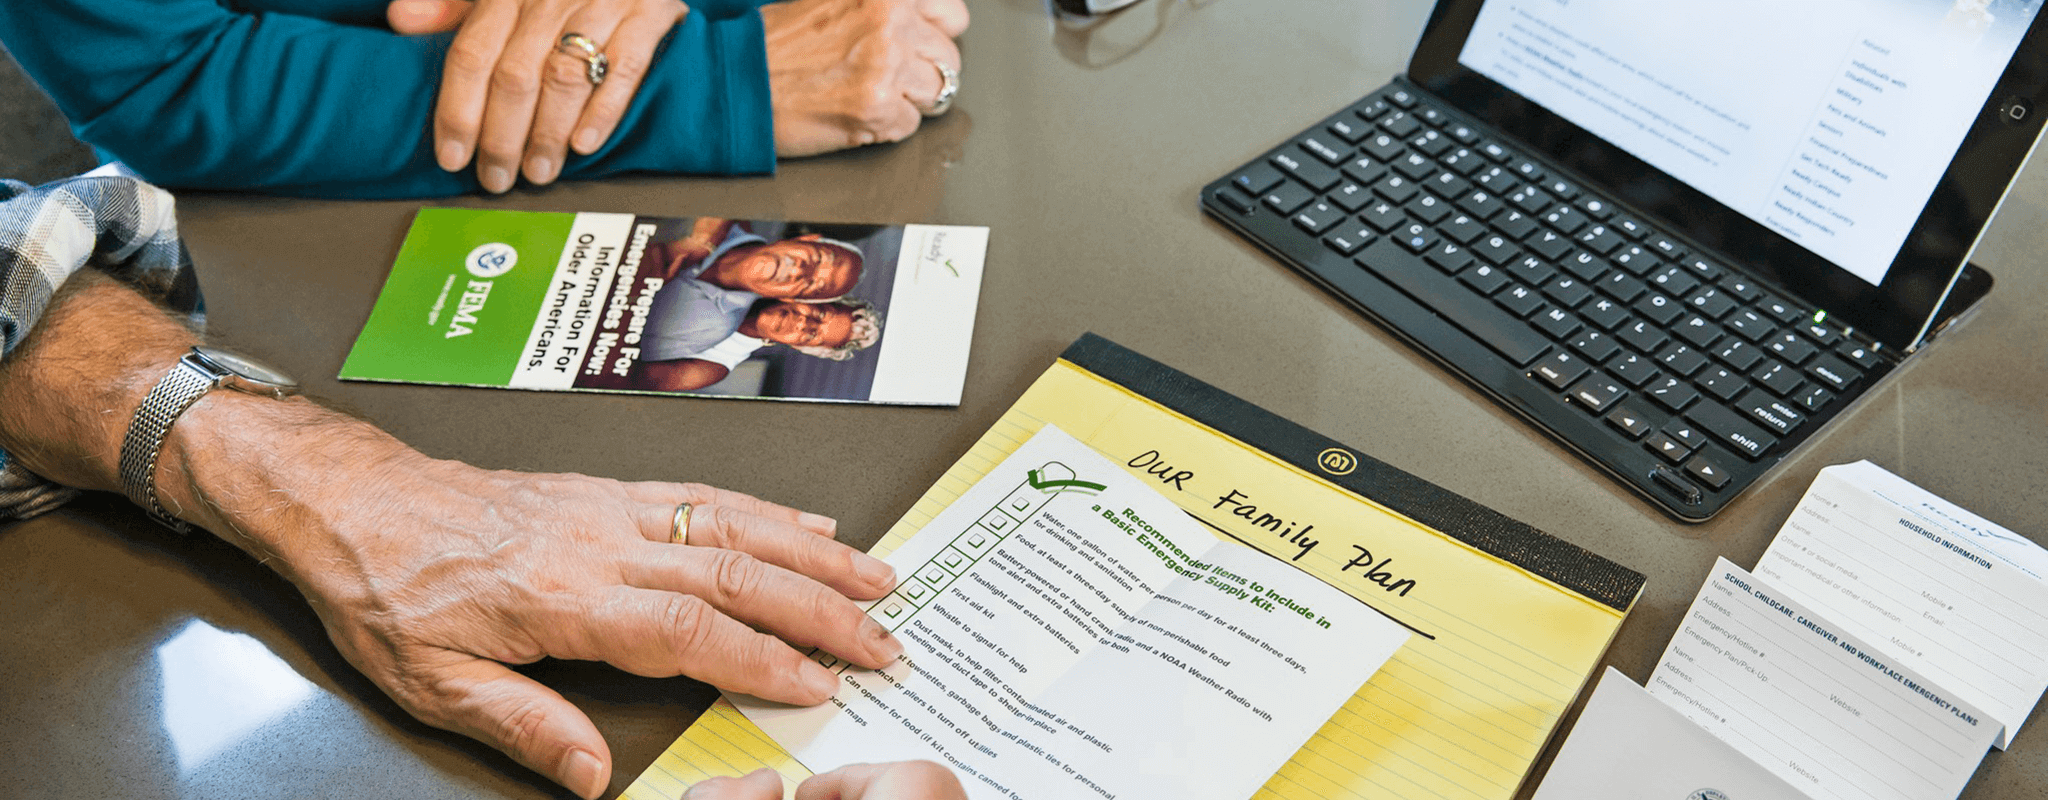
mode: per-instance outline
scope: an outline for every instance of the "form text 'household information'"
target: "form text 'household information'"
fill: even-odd
[[[820,652],[818,659],[841,674],[841,691],[826,705],[797,709],[734,696],[739,709],[807,766],[819,772],[845,763],[927,758],[951,765],[975,798],[1247,798],[1408,640],[1410,632],[1351,597],[1261,552],[1213,537],[1144,483],[1050,424],[966,492],[889,559],[902,579],[898,589],[869,610],[907,646],[898,662],[879,672],[847,666]]]

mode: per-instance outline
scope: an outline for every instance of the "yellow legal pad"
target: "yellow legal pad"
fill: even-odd
[[[1642,575],[1480,506],[1091,334],[1074,344],[874,547],[877,556],[893,551],[1042,426],[1051,422],[1141,476],[1214,531],[1296,565],[1414,630],[1417,634],[1254,796],[1260,798],[1510,798],[1594,669],[1644,585]],[[662,754],[622,796],[628,800],[674,799],[699,779],[775,767],[790,788],[811,774],[727,702],[721,699]]]

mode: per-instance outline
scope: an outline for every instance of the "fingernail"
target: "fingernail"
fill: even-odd
[[[803,681],[814,695],[824,698],[829,698],[835,695],[838,687],[837,680],[834,674],[813,662],[807,662]]]
[[[509,169],[499,166],[494,166],[485,169],[481,177],[481,181],[484,188],[491,193],[502,193],[510,189],[514,179]]]
[[[800,512],[798,523],[804,527],[829,533],[836,533],[836,519],[821,515],[808,512]]]
[[[540,185],[551,183],[557,175],[557,169],[552,159],[542,156],[529,159],[526,165],[526,171],[532,183]]]
[[[467,162],[467,150],[461,143],[449,140],[441,145],[438,152],[438,165],[445,171],[453,172],[461,169]]]
[[[885,562],[864,554],[856,554],[856,572],[863,581],[876,587],[885,589],[893,586],[896,581],[894,570]]]
[[[598,132],[595,128],[583,128],[575,134],[572,145],[579,153],[587,155],[595,151],[600,143]]]
[[[869,648],[877,657],[885,661],[892,662],[904,652],[904,646],[889,632],[870,617],[864,625],[863,634],[869,641]]]
[[[582,797],[594,800],[600,796],[605,788],[602,763],[587,751],[577,749],[571,751],[562,768],[562,779],[563,785]]]

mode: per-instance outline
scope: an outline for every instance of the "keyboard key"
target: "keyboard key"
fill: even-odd
[[[1457,201],[1458,206],[1481,220],[1489,219],[1499,212],[1505,205],[1490,191],[1482,188],[1473,190],[1461,195]]]
[[[1780,436],[1786,435],[1805,421],[1805,415],[1791,405],[1777,399],[1762,391],[1752,389],[1735,402],[1735,407],[1751,419],[1762,424],[1766,429]]]
[[[1478,153],[1468,148],[1458,148],[1439,160],[1440,165],[1459,175],[1469,176],[1487,164],[1486,160]]]
[[[1648,227],[1640,221],[1632,217],[1624,215],[1614,219],[1612,222],[1613,228],[1623,235],[1632,239],[1641,239],[1650,232]]]
[[[1413,180],[1418,181],[1426,179],[1439,171],[1436,162],[1430,157],[1423,154],[1410,152],[1389,160],[1393,169]]]
[[[1434,229],[1424,224],[1412,222],[1398,230],[1393,236],[1402,246],[1417,254],[1424,253],[1436,244],[1437,236]]]
[[[1460,143],[1469,145],[1477,141],[1479,137],[1477,131],[1470,126],[1462,123],[1453,123],[1444,129],[1447,134]]]
[[[1783,323],[1790,323],[1801,319],[1806,316],[1802,311],[1788,301],[1773,297],[1767,297],[1758,305],[1765,313]]]
[[[1440,172],[1423,180],[1426,188],[1441,197],[1454,198],[1461,197],[1464,193],[1473,189],[1473,185],[1469,182],[1450,172]]]
[[[1357,183],[1364,185],[1369,185],[1379,180],[1387,172],[1383,161],[1368,156],[1356,158],[1349,160],[1342,169],[1343,173]]]
[[[1734,369],[1740,371],[1748,371],[1764,358],[1760,350],[1754,346],[1736,337],[1726,337],[1712,352],[1715,358]]]
[[[1504,265],[1508,272],[1525,283],[1534,286],[1540,286],[1548,282],[1557,274],[1555,268],[1551,267],[1547,261],[1531,256],[1524,256]]]
[[[1377,123],[1381,130],[1395,137],[1404,139],[1415,134],[1423,125],[1411,115],[1401,111],[1395,111],[1380,119]]]
[[[1795,366],[1801,364],[1818,352],[1818,348],[1796,333],[1786,331],[1775,335],[1768,340],[1767,348]]]
[[[1361,184],[1351,182],[1347,182],[1328,194],[1329,201],[1350,213],[1356,213],[1375,199],[1371,191]]]
[[[1684,266],[1696,277],[1704,281],[1714,281],[1721,277],[1724,271],[1720,266],[1704,259],[1694,258],[1688,258],[1679,262]]]
[[[1314,193],[1299,185],[1291,182],[1286,182],[1265,194],[1261,201],[1268,207],[1279,214],[1290,215],[1315,197]]]
[[[1301,149],[1316,157],[1328,165],[1335,166],[1342,164],[1352,154],[1352,148],[1341,140],[1327,140],[1320,136],[1312,135],[1303,139],[1299,144]]]
[[[1595,288],[1622,303],[1633,302],[1647,291],[1646,285],[1625,273],[1615,272],[1604,277],[1595,283]]]
[[[1508,286],[1494,297],[1495,301],[1517,317],[1525,319],[1546,306],[1543,299],[1533,288],[1516,283]]]
[[[1505,196],[1517,190],[1521,184],[1505,168],[1497,166],[1490,166],[1471,178],[1479,185],[1491,191],[1497,196]]]
[[[1512,153],[1508,149],[1496,142],[1487,141],[1482,143],[1479,148],[1481,152],[1494,161],[1503,162],[1512,157]]]
[[[1810,322],[1794,328],[1822,347],[1829,347],[1841,340],[1840,334],[1834,329],[1823,324]]]
[[[1567,352],[1558,352],[1538,363],[1530,373],[1553,388],[1561,391],[1591,370],[1590,366],[1577,356]]]
[[[1617,337],[1633,349],[1644,354],[1654,353],[1670,339],[1661,328],[1643,320],[1635,320],[1622,325],[1616,333]]]
[[[1605,367],[1619,379],[1632,386],[1640,387],[1657,378],[1659,374],[1649,359],[1633,353],[1626,353],[1607,362]]]
[[[1361,145],[1365,152],[1381,163],[1390,163],[1405,153],[1405,146],[1400,138],[1396,135],[1385,133],[1378,133],[1368,137]]]
[[[1699,281],[1690,275],[1680,266],[1669,266],[1651,275],[1648,279],[1652,285],[1675,297],[1683,297],[1699,286]]]
[[[1605,417],[1608,424],[1632,439],[1638,439],[1650,432],[1651,428],[1646,415],[1626,404],[1618,406]]]
[[[1517,367],[1527,366],[1550,347],[1528,324],[1503,312],[1486,297],[1474,295],[1455,284],[1463,280],[1488,295],[1510,279],[1484,263],[1466,271],[1455,279],[1438,272],[1420,260],[1395,257],[1372,261],[1354,261],[1413,297],[1422,298],[1439,314],[1492,348]],[[1480,287],[1470,282],[1483,271],[1498,281],[1491,287]]]
[[[1694,292],[1687,298],[1687,302],[1694,311],[1716,321],[1726,315],[1737,306],[1737,302],[1714,286],[1706,286]]]
[[[1582,316],[1591,324],[1602,329],[1611,331],[1630,318],[1622,304],[1602,296],[1578,308]]]
[[[1614,274],[1605,260],[1589,252],[1579,251],[1560,259],[1564,269],[1588,283],[1596,283],[1607,275]]]
[[[1375,98],[1353,109],[1355,115],[1367,121],[1375,120],[1392,110],[1392,106],[1384,99]]]
[[[1618,383],[1596,371],[1578,381],[1567,392],[1567,398],[1594,414],[1603,414],[1619,400],[1626,395],[1626,390]]]
[[[1613,214],[1613,207],[1605,200],[1588,195],[1578,200],[1577,204],[1580,209],[1593,219],[1602,220],[1608,219]]]
[[[1455,145],[1454,141],[1435,130],[1427,130],[1409,139],[1409,148],[1425,153],[1433,159],[1440,156]]]
[[[1767,359],[1751,371],[1752,380],[1779,396],[1788,396],[1801,387],[1803,381],[1799,371],[1781,362],[1771,359]]]
[[[1559,205],[1542,215],[1541,219],[1547,224],[1558,231],[1568,236],[1574,235],[1588,224],[1588,220],[1575,207],[1568,205]]]
[[[1597,224],[1576,233],[1576,238],[1583,247],[1601,255],[1608,255],[1621,248],[1627,241],[1607,226]]]
[[[1341,227],[1324,239],[1325,244],[1342,255],[1349,256],[1354,254],[1372,241],[1376,236],[1372,230],[1361,225],[1355,224]]]
[[[1776,330],[1773,323],[1755,311],[1744,309],[1723,320],[1723,324],[1731,331],[1751,342],[1760,344]]]
[[[1507,238],[1500,236],[1489,236],[1481,239],[1474,247],[1480,256],[1493,263],[1500,264],[1520,256],[1520,250]]]
[[[1610,255],[1615,263],[1633,275],[1640,277],[1648,275],[1662,267],[1662,262],[1640,246],[1628,246]]]
[[[1425,192],[1419,194],[1412,200],[1406,204],[1410,216],[1414,218],[1430,224],[1435,224],[1449,215],[1451,208],[1449,203]]]
[[[1578,190],[1572,183],[1553,177],[1543,183],[1544,188],[1561,201],[1569,202],[1578,196]]]
[[[1465,271],[1459,276],[1460,280],[1480,293],[1489,295],[1497,291],[1503,286],[1511,282],[1511,279],[1497,268],[1487,264],[1480,264],[1476,267]]]
[[[1650,250],[1666,260],[1677,261],[1685,258],[1690,253],[1687,249],[1669,237],[1659,236],[1651,236],[1647,241]]]
[[[1447,237],[1465,244],[1469,244],[1477,240],[1488,232],[1487,227],[1474,218],[1467,214],[1459,214],[1442,223],[1440,228]]]
[[[1572,247],[1572,241],[1566,236],[1550,230],[1541,230],[1525,242],[1528,247],[1546,259],[1556,261],[1562,258]]]
[[[1823,354],[1805,366],[1805,372],[1832,390],[1839,391],[1853,384],[1860,374],[1847,364],[1831,355]]]
[[[1694,406],[1686,412],[1687,417],[1699,424],[1718,440],[1730,446],[1739,453],[1752,460],[1759,458],[1772,446],[1776,444],[1776,439],[1724,407],[1710,403],[1703,403]]]
[[[1314,235],[1321,234],[1348,216],[1345,212],[1327,203],[1318,201],[1299,211],[1292,218],[1292,222],[1298,227]]]
[[[1668,377],[1652,383],[1645,393],[1652,401],[1671,411],[1679,411],[1697,399],[1699,393],[1691,385],[1677,378]]]
[[[1232,178],[1233,185],[1255,197],[1271,190],[1284,179],[1279,171],[1266,163],[1252,164]]]
[[[1544,170],[1534,162],[1526,159],[1522,159],[1515,162],[1512,166],[1512,171],[1525,180],[1532,181],[1541,181],[1545,176]]]
[[[1802,407],[1810,411],[1817,411],[1825,407],[1833,398],[1833,394],[1820,386],[1809,386],[1796,392],[1792,399]]]
[[[1491,223],[1495,229],[1517,240],[1523,240],[1539,228],[1535,220],[1519,211],[1510,208],[1500,215],[1492,219]]]
[[[1406,217],[1401,208],[1391,203],[1381,202],[1373,205],[1360,215],[1363,220],[1378,230],[1383,231],[1391,231],[1407,223]]]
[[[1385,96],[1388,101],[1401,108],[1412,108],[1416,102],[1416,96],[1407,89],[1394,89]]]
[[[1880,365],[1883,360],[1876,349],[1872,346],[1853,341],[1844,341],[1837,349],[1837,353],[1857,366],[1866,370],[1873,369]]]
[[[1305,154],[1286,152],[1276,154],[1269,160],[1285,172],[1292,175],[1314,190],[1321,191],[1331,188],[1341,179],[1336,170],[1311,158]]]
[[[1456,274],[1472,264],[1475,260],[1467,249],[1455,243],[1444,243],[1433,249],[1425,258],[1432,264],[1447,274]]]
[[[1415,116],[1425,124],[1432,127],[1440,127],[1448,122],[1449,118],[1442,110],[1435,108],[1425,108],[1415,111]]]
[[[1697,385],[1705,392],[1724,402],[1728,401],[1750,388],[1745,377],[1721,367],[1711,367],[1694,377]]]
[[[1647,294],[1632,305],[1635,311],[1659,326],[1668,326],[1684,312],[1681,304],[1664,295],[1652,292]]]
[[[1371,130],[1367,125],[1361,124],[1350,119],[1340,117],[1328,125],[1326,129],[1346,142],[1352,144],[1360,142]]]
[[[1613,338],[1595,329],[1588,328],[1580,331],[1569,340],[1568,345],[1591,363],[1603,362],[1620,350],[1620,345],[1615,342]]]
[[[1520,208],[1530,214],[1540,214],[1550,207],[1551,201],[1549,196],[1534,186],[1525,186],[1507,195],[1508,202]]]
[[[1723,336],[1722,331],[1719,326],[1700,316],[1695,315],[1687,317],[1672,329],[1675,334],[1700,349],[1705,349],[1711,346]]]
[[[1563,306],[1575,308],[1591,296],[1593,291],[1576,278],[1568,275],[1561,275],[1547,282],[1543,287],[1543,293]]]
[[[1551,308],[1536,315],[1532,320],[1535,326],[1543,331],[1553,339],[1564,340],[1582,326],[1575,317],[1563,309]]]
[[[1681,418],[1673,418],[1660,428],[1661,432],[1678,442],[1688,450],[1699,448],[1707,444],[1709,440],[1707,435],[1696,426]]]
[[[1663,432],[1659,431],[1650,435],[1644,442],[1644,446],[1667,461],[1674,464],[1681,462],[1689,454],[1689,450],[1682,444]]]
[[[1730,475],[1722,465],[1706,455],[1702,454],[1694,457],[1684,465],[1684,472],[1712,489],[1718,490],[1726,486],[1730,479]]]
[[[1745,303],[1754,301],[1762,295],[1762,291],[1751,281],[1740,276],[1731,275],[1721,282],[1730,295]]]
[[[1389,175],[1373,186],[1374,191],[1381,196],[1396,203],[1403,203],[1414,196],[1417,190],[1414,182],[1400,175]]]
[[[1707,357],[1688,346],[1681,344],[1673,344],[1658,352],[1657,359],[1661,365],[1681,376],[1691,376],[1708,363]]]

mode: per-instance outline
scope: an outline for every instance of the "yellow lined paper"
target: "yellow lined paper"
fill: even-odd
[[[1563,714],[1590,676],[1626,614],[1429,528],[1063,360],[1046,373],[891,529],[872,550],[878,556],[893,551],[1048,421],[1141,476],[1213,529],[1295,564],[1419,632],[1255,796],[1262,798],[1507,798],[1512,796]],[[810,774],[722,699],[677,740],[622,796],[630,800],[674,800],[690,783],[711,775],[737,775],[766,766],[779,770],[790,787]],[[1174,485],[1146,472],[1146,463],[1171,465],[1163,474],[1194,473]],[[1305,555],[1284,531],[1300,534],[1304,525],[1318,544]],[[1350,567],[1362,550],[1370,551],[1383,576],[1370,581],[1371,567]],[[1268,524],[1232,513],[1254,503]],[[1385,587],[1412,580],[1405,594]]]

